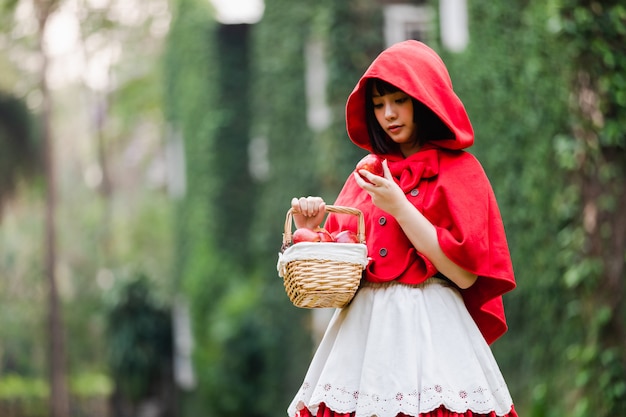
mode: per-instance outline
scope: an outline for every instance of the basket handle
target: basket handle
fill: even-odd
[[[325,211],[334,213],[347,214],[358,216],[358,220],[357,237],[360,243],[365,243],[365,227],[363,214],[360,210],[351,207],[330,205],[325,205]],[[283,243],[282,247],[285,248],[292,243],[292,217],[293,213],[298,213],[292,208],[290,208],[286,215],[283,237]]]

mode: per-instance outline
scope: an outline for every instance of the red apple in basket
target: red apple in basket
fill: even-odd
[[[320,227],[316,229],[316,231],[320,237],[320,241],[323,242],[334,242],[334,239],[332,235],[325,229]]]
[[[292,236],[293,243],[295,244],[301,242],[334,242],[334,239],[330,233],[325,229],[320,227],[313,229],[309,229],[304,227],[296,229]]]
[[[380,176],[384,176],[384,172],[381,158],[373,154],[368,154],[359,161],[356,165],[355,169],[357,173],[361,170],[366,170],[375,175]],[[365,180],[369,182],[364,176],[360,176]]]
[[[292,236],[293,243],[296,244],[302,242],[320,242],[321,238],[319,234],[315,231],[311,229],[302,227],[304,228],[299,228],[295,230]]]
[[[340,243],[360,243],[356,233],[350,230],[343,230],[338,233],[334,236],[335,240],[335,242]]]

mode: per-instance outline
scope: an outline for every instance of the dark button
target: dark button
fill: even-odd
[[[411,196],[415,197],[416,196],[419,194],[419,190],[417,189],[412,189],[410,192]]]
[[[380,225],[385,225],[386,223],[386,218],[383,216],[381,216],[378,221]]]
[[[379,251],[379,255],[383,257],[385,257],[387,254],[387,249],[385,248],[381,248]]]

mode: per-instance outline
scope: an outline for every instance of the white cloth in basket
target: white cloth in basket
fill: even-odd
[[[321,260],[343,262],[354,264],[360,264],[364,269],[370,260],[367,257],[367,248],[365,244],[359,243],[316,242],[300,242],[289,247],[283,253],[279,253],[277,267],[279,277],[284,277],[286,265],[291,261],[302,260],[313,260],[311,259]]]

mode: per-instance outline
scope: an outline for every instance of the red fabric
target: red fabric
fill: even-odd
[[[442,407],[427,413],[421,413],[418,417],[518,417],[513,405],[509,413],[503,416],[498,416],[493,412],[486,414],[477,414],[470,411],[463,413],[452,412]],[[318,409],[317,414],[313,416],[307,408],[305,408],[297,413],[296,417],[353,417],[354,417],[355,413],[336,413],[330,409],[329,410],[323,402]],[[395,417],[411,417],[403,413],[400,413]]]
[[[385,50],[372,64],[349,97],[346,108],[347,131],[352,141],[363,149],[371,150],[365,119],[365,80],[375,77],[389,82],[430,107],[453,132],[455,138],[430,142],[418,152],[406,158],[399,155],[384,155],[392,174],[409,199],[436,228],[441,248],[450,259],[465,269],[480,277],[470,289],[461,290],[466,306],[488,343],[492,343],[507,330],[506,320],[501,295],[515,287],[514,275],[502,220],[492,188],[482,167],[475,157],[462,149],[472,146],[474,140],[473,131],[464,107],[454,92],[445,66],[439,57],[428,47],[418,41],[406,41]],[[419,284],[435,274],[437,270],[431,262],[416,251],[395,220],[372,204],[369,195],[360,188],[350,175],[334,204],[359,208],[363,211],[366,223],[366,240],[371,261],[364,274],[366,280],[377,282],[396,280],[404,283]],[[357,217],[340,214],[330,214],[325,225],[330,232],[347,229],[356,230]]]

